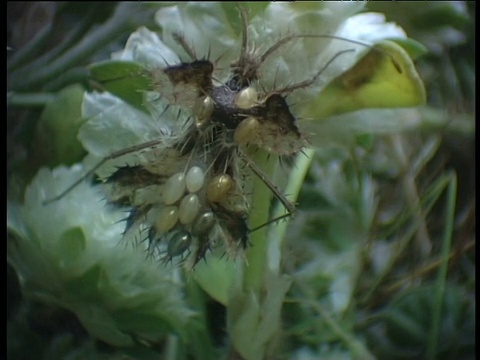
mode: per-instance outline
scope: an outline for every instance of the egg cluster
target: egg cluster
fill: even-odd
[[[185,123],[178,132],[167,136],[169,144],[155,149],[142,148],[143,154],[150,153],[147,161],[140,161],[138,165],[123,167],[107,179],[112,188],[110,200],[118,205],[130,207],[130,214],[126,221],[126,234],[136,227],[147,232],[146,241],[149,253],[166,261],[194,252],[192,266],[203,258],[208,250],[218,243],[223,244],[226,253],[233,254],[247,246],[249,230],[247,223],[249,210],[250,175],[258,176],[292,214],[295,206],[288,201],[281,192],[261,171],[249,157],[249,150],[262,149],[274,155],[291,155],[301,150],[307,144],[296,124],[296,120],[290,111],[284,96],[288,89],[259,93],[258,71],[263,60],[285,42],[280,42],[269,49],[261,56],[251,49],[243,48],[238,61],[232,63],[230,77],[223,83],[219,83],[214,75],[215,66],[210,60],[202,59],[151,70],[151,79],[154,91],[167,103],[164,113],[174,116],[177,108],[187,114]],[[195,54],[189,48],[187,54]]]
[[[214,112],[216,102],[209,96],[201,96],[195,103],[193,113],[195,117],[190,133],[177,147],[187,154],[179,159],[181,163],[186,162],[185,170],[176,172],[168,177],[162,187],[161,208],[156,214],[155,221],[148,231],[149,251],[161,253],[165,262],[189,252],[191,247],[195,248],[195,262],[204,256],[205,252],[215,242],[215,238],[222,238],[223,242],[244,245],[248,230],[245,221],[248,205],[245,201],[238,205],[238,198],[244,198],[242,189],[238,186],[233,178],[239,172],[234,155],[238,144],[234,139],[239,137],[237,129],[227,129],[217,121]],[[234,103],[243,102],[242,107],[252,107],[257,100],[256,93],[252,87],[236,95]],[[196,140],[191,149],[187,145],[192,138]],[[188,165],[193,157],[196,165]],[[232,232],[236,234],[234,239]]]
[[[204,171],[201,166],[191,166],[186,173],[178,172],[169,177],[163,188],[163,207],[159,212],[156,220],[150,231],[150,237],[154,238],[154,234],[167,234],[168,242],[165,259],[169,260],[174,257],[183,255],[190,248],[193,239],[205,242],[216,222],[216,218],[211,206],[222,202],[234,186],[234,182],[228,174],[216,175],[205,184],[206,179]]]
[[[208,60],[196,60],[190,63],[184,63],[161,70],[157,69],[153,74],[160,95],[165,88],[160,85],[167,83],[174,91],[165,95],[171,103],[176,104],[181,101],[191,104],[186,129],[169,148],[164,149],[152,160],[134,168],[124,168],[112,176],[116,193],[124,195],[122,204],[133,208],[127,221],[127,230],[142,222],[147,224],[148,252],[166,261],[194,252],[193,266],[217,243],[224,243],[226,253],[234,253],[247,246],[249,230],[246,221],[249,212],[248,191],[248,174],[252,172],[266,183],[267,179],[246,155],[246,147],[261,148],[273,154],[289,155],[304,147],[304,141],[287,106],[284,97],[276,93],[259,95],[253,86],[243,86],[244,78],[237,82],[235,74],[226,84],[214,86],[212,80],[213,66]],[[271,191],[282,200],[282,193],[271,183]],[[121,183],[132,185],[133,190],[123,191]],[[283,200],[289,210],[295,207]],[[193,92],[195,100],[188,100]],[[170,163],[174,163],[166,166],[167,159]]]

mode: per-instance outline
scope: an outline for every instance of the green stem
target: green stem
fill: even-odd
[[[302,153],[299,153],[295,161],[295,166],[290,175],[289,180],[284,192],[288,200],[294,203],[296,202],[306,175],[309,169],[315,153],[315,149],[309,148]],[[269,250],[269,267],[273,272],[278,273],[280,270],[280,262],[281,258],[280,254],[289,220],[276,223],[273,227],[270,235],[272,240],[271,239]],[[282,204],[279,203],[273,212],[272,218],[276,218],[286,213]],[[278,257],[274,255],[278,253]]]
[[[83,67],[75,67],[77,68],[72,68],[66,71],[62,76],[55,79],[48,83],[44,88],[45,91],[58,91],[66,87],[71,84],[82,83],[87,84],[89,75],[87,70]]]
[[[163,355],[165,360],[173,360],[178,359],[178,350],[179,340],[177,336],[175,335],[168,335],[166,341],[165,349],[165,353]]]
[[[394,268],[395,265],[403,256],[418,228],[422,221],[422,219],[418,219],[411,214],[413,222],[408,229],[396,248],[395,253],[385,266],[382,272],[377,277],[364,298],[360,302],[364,304],[367,303],[376,292],[379,287]],[[443,176],[433,183],[430,187],[423,198],[419,203],[411,206],[419,207],[426,217],[450,181],[449,177]]]
[[[456,174],[449,175],[450,181],[447,194],[447,209],[446,218],[442,248],[442,263],[439,269],[435,292],[435,299],[432,311],[432,324],[430,330],[427,347],[427,360],[434,360],[436,356],[442,313],[441,315],[442,306],[445,290],[449,256],[450,252],[454,224],[457,188]]]
[[[406,195],[406,199],[414,212],[413,217],[418,220],[418,228],[415,234],[415,243],[417,252],[422,259],[426,259],[430,253],[432,246],[425,219],[425,215],[420,207],[415,206],[419,201],[419,196],[414,175],[410,173],[409,169],[408,157],[405,150],[404,142],[399,134],[396,134],[391,137],[392,143],[396,158],[400,163],[403,171],[402,178],[403,187]]]
[[[16,90],[29,89],[39,87],[61,75],[68,69],[84,61],[96,51],[101,48],[107,45],[122,32],[131,30],[139,23],[148,23],[146,18],[152,13],[151,9],[139,7],[134,3],[120,3],[113,17],[106,23],[94,31],[86,35],[80,43],[50,64],[34,72],[19,71],[12,76],[12,88]]]
[[[54,99],[56,95],[53,93],[21,93],[11,92],[7,94],[7,106],[20,107],[42,107],[46,105],[46,104]]]
[[[321,304],[315,301],[309,302],[313,308],[318,312],[332,332],[344,343],[346,347],[350,349],[354,358],[365,360],[374,360],[375,358],[362,343],[350,334],[342,330],[341,326],[338,323],[323,307]]]
[[[262,285],[265,266],[267,258],[268,243],[267,230],[267,226],[251,233],[251,241],[252,245],[249,249],[246,255],[247,259],[245,267],[243,282],[243,286],[245,290],[252,290],[258,294]],[[249,220],[249,227],[253,229],[268,222],[269,216],[270,201],[272,194],[263,181],[256,175],[253,180],[253,189],[251,209]],[[270,178],[273,172],[277,162],[276,157],[268,156],[265,152],[259,151],[252,160],[253,160],[258,167],[262,169],[266,177]]]
[[[296,284],[303,294],[306,299],[301,302],[309,305],[323,320],[324,322],[331,331],[339,340],[343,342],[346,347],[349,348],[352,353],[352,358],[366,360],[374,360],[374,357],[362,343],[351,334],[343,330],[342,327],[336,319],[330,315],[315,297],[310,288],[306,284],[301,281],[295,281]],[[325,329],[322,325],[320,328]]]
[[[281,249],[289,221],[280,221],[270,227],[265,227],[253,232],[251,237],[252,245],[247,256],[247,267],[245,268],[244,285],[245,289],[253,289],[256,291],[260,289],[265,269],[265,264],[268,263],[269,270],[277,274],[280,272]],[[267,188],[262,180],[257,177],[254,180],[253,189],[252,210],[249,219],[250,229],[264,224],[269,221],[269,212],[271,195],[271,191]],[[295,168],[291,173],[289,180],[284,192],[288,200],[295,203],[307,172],[310,166],[314,153],[314,149],[305,149],[304,153],[299,154],[295,162]],[[263,170],[266,176],[270,178],[277,162],[276,159],[269,158],[263,154],[258,154],[255,159],[256,164]],[[273,212],[273,219],[277,218],[285,214],[285,208],[280,202]],[[266,232],[271,228],[270,235]]]
[[[90,15],[88,16],[77,25],[72,28],[69,32],[63,39],[61,43],[51,50],[47,51],[46,53],[39,57],[38,53],[35,54],[36,58],[29,62],[21,71],[34,71],[37,69],[42,68],[53,62],[59,56],[73,46],[87,33],[94,22],[94,8],[92,7],[90,11]],[[9,70],[14,70],[14,68],[6,68]]]
[[[50,23],[45,26],[37,33],[33,39],[28,42],[25,46],[17,51],[13,49],[15,51],[15,55],[12,57],[7,66],[7,71],[9,72],[13,71],[24,64],[28,62],[32,59],[38,56],[39,51],[48,41],[52,33],[53,29],[53,24]]]
[[[281,249],[289,221],[280,221],[273,225],[260,229],[252,233],[251,240],[253,245],[247,257],[247,261],[248,265],[245,270],[244,284],[245,288],[260,289],[265,264],[268,263],[269,270],[277,274],[280,272]],[[270,206],[271,192],[265,185],[262,180],[257,177],[254,181],[253,190],[252,210],[249,220],[250,227],[254,228],[269,222],[269,210]],[[308,170],[314,155],[314,149],[305,149],[304,153],[300,153],[297,157],[295,163],[295,169],[291,172],[288,183],[284,191],[286,198],[291,202],[295,203]],[[255,159],[256,164],[263,169],[264,173],[270,178],[277,162],[276,159],[269,159],[263,154],[258,154]],[[273,212],[273,219],[277,218],[285,214],[285,208],[280,202]],[[267,233],[270,227],[271,232]]]

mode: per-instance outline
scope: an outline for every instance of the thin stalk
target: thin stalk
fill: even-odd
[[[29,41],[25,46],[18,50],[14,49],[15,53],[9,61],[7,67],[7,72],[13,71],[19,67],[37,57],[39,51],[44,45],[49,40],[53,30],[53,25],[54,24],[50,23],[45,26],[36,34],[34,38]]]
[[[50,64],[33,72],[29,72],[19,71],[12,76],[12,88],[17,90],[30,89],[42,86],[49,81],[61,75],[68,69],[80,63],[85,60],[102,47],[107,45],[120,34],[135,27],[138,21],[148,22],[143,18],[151,13],[149,9],[145,10],[134,3],[120,3],[113,17],[102,26],[86,35],[80,43]]]
[[[296,285],[298,286],[306,298],[300,302],[311,307],[322,319],[326,325],[332,332],[352,353],[352,358],[366,360],[374,360],[375,358],[362,343],[349,333],[343,330],[341,326],[335,318],[331,316],[328,312],[315,298],[308,286],[300,281],[295,281]]]
[[[45,91],[58,91],[71,84],[80,83],[86,83],[88,80],[88,71],[83,67],[75,67],[77,68],[72,68],[66,71],[62,76],[55,79],[48,83],[44,88]]]
[[[380,275],[376,279],[374,283],[370,288],[368,292],[361,302],[364,303],[368,302],[369,300],[377,290],[381,283],[383,282],[399,259],[404,255],[404,253],[423,220],[413,217],[413,222],[399,243],[398,247],[395,250],[395,255],[389,261]],[[433,184],[419,204],[412,206],[421,207],[424,214],[427,215],[445,188],[449,184],[450,179],[446,177],[442,177]]]
[[[7,94],[7,106],[20,107],[27,108],[44,107],[48,103],[53,100],[54,100],[56,95],[53,93],[21,93],[11,92]]]
[[[41,68],[47,65],[52,62],[60,55],[76,44],[88,31],[94,23],[94,17],[92,16],[94,11],[92,7],[90,12],[90,16],[88,16],[75,26],[71,30],[63,39],[61,43],[55,46],[52,50],[48,51],[40,57],[36,53],[36,57],[23,68],[22,67],[22,71],[35,71],[35,69]],[[8,67],[7,67],[7,70],[14,70]]]
[[[304,149],[304,152],[297,155],[295,162],[295,167],[290,175],[289,180],[284,192],[286,196],[292,203],[296,202],[306,175],[310,167],[315,151],[313,148]],[[285,219],[277,223],[272,227],[270,235],[271,239],[269,250],[269,254],[273,255],[269,257],[269,269],[278,274],[279,271],[281,256],[272,256],[276,253],[280,253],[285,236],[286,230],[289,223],[289,219]],[[279,203],[273,212],[272,218],[277,218],[284,214],[285,210],[282,204]]]
[[[174,360],[178,359],[178,350],[179,340],[177,336],[175,335],[168,335],[166,341],[165,351],[164,355],[164,359],[169,360]]]
[[[393,293],[405,287],[412,279],[416,279],[427,276],[431,273],[436,270],[442,265],[444,260],[442,255],[442,257],[432,261],[421,268],[413,271],[412,273],[407,275],[402,279],[401,279],[387,288],[384,290],[389,293]],[[475,247],[475,241],[472,240],[462,247],[450,253],[448,257],[449,261],[453,259],[458,256],[460,252],[465,252],[470,250]]]
[[[411,206],[419,202],[419,196],[415,180],[415,174],[412,174],[408,169],[409,165],[407,156],[402,139],[398,134],[392,136],[392,143],[395,154],[402,167],[403,171],[402,180],[407,200]],[[426,224],[425,216],[420,207],[411,207],[415,211],[414,216],[418,221],[418,229],[415,235],[416,245],[420,255],[423,259],[427,258],[431,251],[431,241]]]
[[[457,191],[457,181],[456,176],[453,172],[449,177],[450,181],[447,194],[447,208],[445,223],[444,235],[442,245],[442,251],[441,255],[442,259],[442,263],[439,269],[437,281],[435,288],[435,298],[432,311],[432,323],[429,334],[427,346],[427,360],[434,360],[436,356],[438,344],[438,339],[442,314],[441,313],[444,295],[445,291],[449,257],[451,246],[454,223]]]
[[[267,228],[264,227],[251,233],[251,241],[252,245],[246,255],[246,262],[243,281],[244,289],[252,290],[258,294],[262,285],[265,266],[267,259],[268,241],[267,232]],[[270,191],[259,177],[254,177],[251,210],[249,218],[249,224],[250,228],[255,228],[268,222],[269,218],[270,199],[272,195]],[[259,151],[253,160],[263,171],[266,176],[270,179],[278,160],[273,156],[268,156],[265,152]]]

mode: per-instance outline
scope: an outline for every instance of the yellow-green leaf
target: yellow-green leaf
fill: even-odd
[[[322,118],[368,108],[381,108],[414,107],[425,103],[426,97],[424,86],[418,74],[410,57],[402,47],[391,41],[382,41],[377,44],[351,68],[332,81],[304,110],[311,117]]]

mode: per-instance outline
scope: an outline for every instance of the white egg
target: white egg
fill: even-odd
[[[236,96],[235,101],[235,105],[240,109],[248,109],[258,105],[258,95],[256,90],[252,87],[247,87],[239,92]]]
[[[163,194],[163,202],[167,205],[173,204],[179,200],[183,195],[185,191],[185,175],[182,173],[176,173],[169,178],[165,184]]]
[[[205,178],[205,175],[201,167],[196,166],[192,166],[187,173],[186,178],[186,186],[189,192],[194,193],[200,190],[203,186]]]
[[[173,228],[176,224],[178,220],[179,216],[179,209],[175,206],[167,206],[161,210],[155,223],[155,230],[159,233],[165,232]]]
[[[188,194],[181,200],[179,208],[179,219],[182,224],[191,224],[198,214],[200,209],[200,200],[196,194]]]
[[[256,118],[252,117],[248,117],[240,122],[240,123],[235,130],[234,135],[234,140],[236,144],[241,145],[245,145],[249,143],[256,143],[256,140],[260,126],[259,122]]]
[[[196,236],[201,236],[207,234],[213,226],[215,221],[215,219],[214,215],[212,211],[206,211],[199,215],[193,223],[191,229],[192,234]]]
[[[234,187],[235,183],[233,179],[227,174],[222,174],[214,177],[209,181],[207,189],[207,198],[211,203],[219,202],[223,201],[225,197]]]

